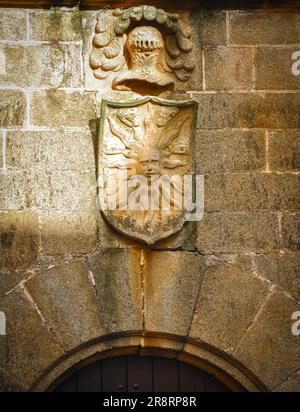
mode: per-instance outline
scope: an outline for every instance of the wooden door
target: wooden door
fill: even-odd
[[[124,356],[107,359],[94,363],[79,370],[69,377],[54,389],[57,392],[228,392],[229,390],[220,382],[210,375],[192,366],[176,360],[156,357],[138,356]]]

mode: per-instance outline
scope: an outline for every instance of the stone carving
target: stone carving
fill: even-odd
[[[143,84],[156,86],[165,89],[169,89],[173,87],[176,80],[187,81],[190,77],[195,67],[191,54],[193,47],[190,29],[186,22],[181,21],[178,14],[169,13],[151,6],[141,6],[125,9],[117,9],[112,12],[103,11],[98,14],[90,60],[90,64],[97,79],[105,79],[112,73],[121,72],[112,78],[112,88],[116,90],[135,90],[139,87],[143,95]],[[146,90],[144,94],[153,94]]]
[[[152,244],[159,240],[179,231],[184,224],[186,211],[183,200],[183,176],[190,175],[193,170],[192,151],[196,104],[192,101],[175,102],[152,97],[148,97],[128,102],[114,102],[106,101],[102,103],[101,125],[99,133],[98,173],[100,178],[98,198],[105,217],[114,228],[128,236]],[[171,191],[165,190],[169,182]]]

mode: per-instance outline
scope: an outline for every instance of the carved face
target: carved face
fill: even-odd
[[[161,167],[160,166],[160,154],[159,150],[145,146],[141,151],[141,152],[139,156],[139,160],[137,169],[137,173],[147,177],[148,178],[152,176],[153,175],[159,175]]]

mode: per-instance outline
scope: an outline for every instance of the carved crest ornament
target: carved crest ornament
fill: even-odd
[[[118,100],[102,100],[98,145],[98,199],[104,217],[116,230],[129,237],[152,244],[181,230],[186,220],[187,213],[191,212],[183,198],[193,192],[193,138],[197,106],[195,102],[190,100],[178,101],[163,99],[157,96],[163,92],[174,90],[178,82],[186,82],[193,73],[194,67],[191,54],[193,47],[191,31],[186,23],[181,21],[178,14],[169,13],[151,6],[141,6],[102,12],[98,13],[90,59],[90,64],[96,79],[110,81],[112,90],[118,91]],[[139,95],[132,99],[132,92]],[[124,97],[120,98],[120,91]]]

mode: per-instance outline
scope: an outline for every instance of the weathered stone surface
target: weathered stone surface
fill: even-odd
[[[198,173],[257,171],[262,170],[265,166],[265,137],[263,131],[256,130],[250,131],[223,129],[225,130],[208,131],[198,130],[196,133],[196,169]]]
[[[43,174],[33,173],[28,176],[30,192],[30,203],[32,208],[47,211],[50,209],[63,212],[80,211],[94,211],[96,202],[96,180],[93,172],[80,172],[74,171],[70,172],[66,171],[58,172],[47,172]]]
[[[135,330],[142,330],[142,304],[141,275],[140,262],[141,258],[138,250],[119,249],[101,250],[89,259],[89,265],[94,279],[100,307],[101,315],[107,334],[115,332]]]
[[[299,171],[300,167],[300,132],[271,132],[269,138],[269,147],[268,156],[269,166],[270,170],[279,171]]]
[[[10,212],[8,213],[0,213],[0,268],[25,268],[32,264],[36,259],[38,255],[40,242],[39,237],[39,224],[37,215],[29,212]]]
[[[85,92],[76,91],[66,92],[62,90],[47,90],[49,91],[33,92],[31,102],[31,121],[33,125],[47,126],[52,127],[62,126],[79,127],[89,127],[95,120],[94,99],[94,92]]]
[[[300,88],[299,77],[293,75],[291,68],[292,66],[292,53],[299,48],[276,48],[257,48],[255,56],[256,79],[255,84],[255,89],[272,90],[272,89],[279,90],[295,90]],[[299,41],[300,39],[300,31],[299,33]]]
[[[56,44],[48,45],[42,44],[31,46],[2,46],[0,50],[0,54],[3,60],[2,65],[2,69],[0,72],[0,82],[4,85],[12,85],[20,87],[38,87],[42,86],[61,87],[78,87],[81,83],[81,49],[79,45],[74,44],[68,45],[62,44],[58,45]]]
[[[145,303],[145,330],[155,332],[166,332],[176,334],[183,336],[187,336],[191,322],[198,293],[201,283],[203,275],[203,262],[202,258],[194,254],[186,252],[161,252],[149,251],[144,256],[144,267],[143,271]]]
[[[80,32],[81,32],[80,12],[74,10],[66,11],[54,10],[50,11],[30,11],[30,36],[32,40],[53,41],[77,41],[81,40]]]
[[[233,352],[245,332],[250,325],[254,317],[265,300],[268,292],[268,283],[261,280],[251,274],[251,270],[244,268],[251,265],[239,260],[238,262],[236,258],[231,262],[227,262],[209,259],[203,280],[190,332],[190,337],[202,341],[204,341],[227,352]]]
[[[285,93],[266,93],[262,94],[244,93],[228,94],[220,93],[208,94],[196,94],[192,96],[199,102],[199,110],[198,125],[203,129],[241,128],[300,128],[300,122],[299,113],[300,109],[300,93],[295,93],[291,94]],[[214,110],[211,110],[212,106]]]
[[[0,209],[8,210],[12,210],[23,209],[29,206],[30,202],[28,195],[28,183],[27,178],[23,173],[8,172],[0,171]]]
[[[279,44],[300,43],[300,17],[299,13],[287,13],[269,12],[271,11],[258,13],[252,12],[235,12],[230,14],[230,43],[239,44],[250,44],[254,45],[259,44]]]
[[[23,10],[12,9],[8,9],[0,8],[0,40],[25,40],[27,35],[26,22],[26,12]]]
[[[44,253],[52,255],[69,253],[84,254],[91,252],[96,243],[97,233],[97,229],[95,211],[93,210],[89,213],[63,213],[57,212],[41,216],[41,241],[42,249]]]
[[[199,30],[201,39],[203,45],[225,45],[226,41],[226,12],[207,11],[203,11],[199,17],[199,22],[194,29]]]
[[[63,129],[55,131],[16,131],[8,131],[7,136],[7,147],[6,149],[7,167],[28,170],[34,170],[61,171],[76,170],[80,171],[87,170],[94,170],[95,166],[95,161],[93,149],[93,142],[90,130],[74,131],[70,131]]]
[[[286,381],[277,388],[274,390],[277,392],[300,392],[300,372],[298,371],[287,379]]]
[[[235,354],[236,358],[242,362],[251,370],[264,381],[269,388],[273,389],[288,378],[288,376],[298,370],[300,365],[300,354],[299,337],[293,335],[291,331],[293,313],[300,310],[300,305],[282,293],[275,291],[265,305],[257,318],[248,330],[242,340]]]
[[[282,247],[294,250],[299,250],[300,248],[300,216],[299,212],[294,214],[283,214],[282,219],[281,228],[282,226]]]
[[[219,90],[250,89],[252,86],[252,52],[251,48],[239,48],[235,47],[233,48],[221,46],[222,47],[208,47],[204,49],[205,81],[205,86],[206,90]]]
[[[26,283],[26,287],[34,300],[46,321],[57,338],[63,344],[64,348],[68,350],[82,343],[101,335],[104,331],[100,323],[99,310],[92,284],[88,276],[88,271],[80,261],[66,263],[52,268],[32,278]]]
[[[1,369],[0,370],[0,393],[3,392],[23,392],[27,390],[28,390],[28,388],[24,386],[22,386],[21,382],[17,382],[19,380],[12,376],[12,375],[8,370],[7,372]]]
[[[24,94],[22,92],[15,90],[4,89],[0,91],[0,127],[22,126],[24,122],[25,118],[25,111],[26,103]]]
[[[273,283],[283,288],[287,292],[291,294],[294,298],[300,301],[300,253],[287,253],[289,252],[282,253],[282,252],[278,254],[255,255],[254,259],[256,264],[257,272],[262,276],[268,279]]]
[[[3,141],[4,139],[1,132],[0,134],[0,153],[1,155],[2,153],[2,157],[0,154],[0,169],[3,167]]]
[[[210,175],[205,178],[205,210],[210,211],[219,211],[223,210],[232,212],[237,211],[253,211],[257,210],[264,211],[287,210],[294,211],[299,210],[300,182],[300,175],[286,174],[258,173],[260,174],[218,174]]]
[[[7,365],[5,371],[18,379],[19,384],[30,386],[45,370],[53,362],[63,354],[63,350],[47,327],[43,325],[42,320],[34,308],[24,299],[23,294],[14,292],[8,295],[0,301],[0,310],[6,314],[7,324],[7,335],[9,351],[7,351]]]
[[[225,213],[217,212],[215,213],[204,213],[204,217],[198,224],[198,230],[197,247],[200,252],[209,253],[234,253],[252,251],[272,250],[279,248],[279,226],[277,216],[266,213],[247,213]]]

